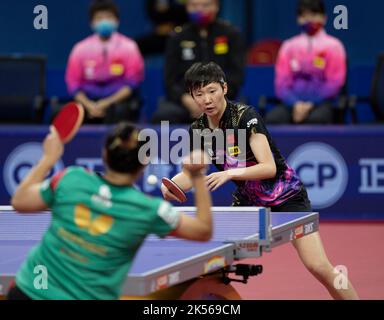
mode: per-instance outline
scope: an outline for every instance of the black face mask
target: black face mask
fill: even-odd
[[[199,27],[206,27],[211,24],[214,20],[214,15],[211,13],[205,13],[198,11],[188,13],[190,21]]]
[[[324,26],[324,24],[320,22],[308,22],[304,24],[301,24],[300,26],[301,28],[303,32],[304,32],[310,36],[313,36],[319,32]]]

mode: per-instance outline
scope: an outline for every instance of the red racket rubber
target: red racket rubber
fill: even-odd
[[[184,202],[188,200],[187,199],[186,195],[182,189],[173,181],[169,179],[164,177],[163,179],[162,177],[162,183],[167,187],[170,192],[178,198],[180,202]]]
[[[84,115],[84,110],[82,106],[74,102],[70,102],[64,106],[54,119],[52,123],[59,135],[61,140],[64,144],[69,142],[72,139],[79,129],[83,121]]]

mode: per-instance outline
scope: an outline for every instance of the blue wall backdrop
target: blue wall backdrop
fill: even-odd
[[[74,43],[88,35],[90,31],[88,21],[88,0],[71,0],[67,1],[47,0],[1,0],[0,5],[0,20],[2,24],[0,30],[0,53],[26,52],[46,54],[49,59],[49,66],[61,67],[65,65],[68,54]],[[384,10],[384,2],[375,0],[350,0],[346,1],[326,0],[329,18],[328,31],[339,38],[345,43],[352,64],[374,64],[377,54],[384,50],[384,39],[380,33],[384,28],[384,20],[381,15]],[[243,31],[250,43],[262,38],[273,38],[284,39],[293,35],[298,31],[296,24],[295,15],[296,0],[222,0],[221,16],[231,21]],[[151,25],[146,16],[144,8],[144,1],[115,0],[121,10],[121,32],[133,37],[151,29]],[[49,13],[49,30],[35,30],[33,26],[34,15],[33,10],[36,5],[46,5]],[[333,25],[334,15],[333,10],[336,5],[345,5],[349,12],[349,30],[334,30]],[[253,28],[248,29],[247,16]],[[246,14],[250,9],[252,14]]]
[[[0,53],[12,53],[16,52],[25,53],[40,53],[45,54],[48,58],[48,63],[50,67],[64,67],[71,48],[78,41],[89,35],[91,31],[89,26],[88,9],[90,1],[86,0],[71,0],[67,1],[47,0],[19,0],[17,1],[5,0],[0,1],[0,14],[2,25],[0,29],[0,38],[2,39],[0,49]],[[125,35],[134,36],[150,26],[145,16],[143,1],[132,1],[116,0],[121,12],[121,30]],[[36,5],[45,5],[48,9],[48,30],[36,30],[33,25],[34,17],[33,11]]]

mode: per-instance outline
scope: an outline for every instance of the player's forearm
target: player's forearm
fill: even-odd
[[[12,202],[17,202],[18,199],[23,199],[29,188],[34,185],[43,181],[49,172],[52,168],[54,164],[49,158],[43,157],[38,163],[38,164],[33,167],[26,177],[20,184],[17,189],[12,198]]]
[[[192,181],[190,177],[184,172],[180,172],[180,173],[173,177],[172,180],[185,192],[186,192],[190,191],[193,185],[192,186]]]
[[[244,180],[263,180],[270,179],[275,177],[277,172],[276,165],[272,163],[262,163],[250,167],[233,169],[228,170],[228,174],[231,180],[239,181]]]
[[[205,175],[199,173],[198,175],[191,177],[192,183],[195,190],[195,202],[197,219],[198,219],[208,228],[206,229],[210,231],[207,235],[207,239],[211,237],[212,227],[211,206],[212,206],[210,193],[209,192],[205,180]]]

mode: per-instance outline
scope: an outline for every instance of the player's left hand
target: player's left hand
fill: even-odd
[[[223,171],[221,172],[217,172],[213,173],[206,177],[206,181],[208,186],[209,191],[213,191],[217,190],[217,189],[228,181],[231,180],[227,171]]]

